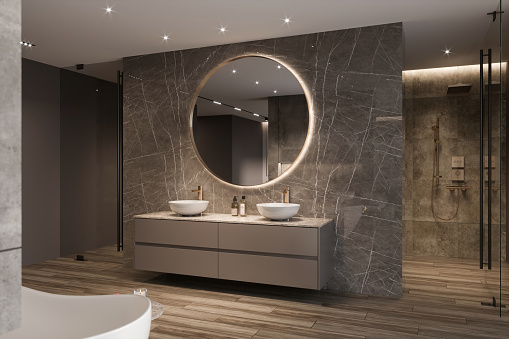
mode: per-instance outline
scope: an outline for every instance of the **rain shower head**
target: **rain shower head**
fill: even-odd
[[[448,86],[447,94],[467,94],[469,93],[472,86],[472,84],[465,84],[459,83],[457,84]]]

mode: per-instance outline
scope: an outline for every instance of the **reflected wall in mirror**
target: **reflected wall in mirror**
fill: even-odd
[[[205,166],[215,175],[222,180],[235,185],[249,186],[262,184],[278,177],[293,164],[301,152],[308,134],[309,118],[308,104],[300,83],[290,71],[276,61],[261,57],[244,57],[230,62],[215,72],[206,82],[197,97],[192,116],[192,131],[196,150]]]

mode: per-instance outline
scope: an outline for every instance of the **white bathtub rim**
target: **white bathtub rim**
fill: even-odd
[[[86,296],[62,295],[44,292],[22,286],[22,303],[24,298],[30,298],[31,294],[33,297],[32,301],[42,301],[44,303],[48,300],[48,304],[58,303],[59,301],[65,304],[70,304],[79,307],[80,301],[89,303],[94,302],[94,299],[103,303],[109,299],[113,300],[121,297],[123,300],[135,298],[143,298],[145,305],[138,303],[139,311],[139,315],[134,313],[128,322],[123,323],[119,323],[117,318],[118,327],[107,329],[103,332],[93,333],[86,336],[76,334],[73,338],[88,339],[117,339],[130,338],[129,334],[133,331],[139,334],[134,338],[148,338],[150,332],[151,322],[151,301],[144,296],[128,294],[110,295],[98,295]],[[19,335],[31,334],[32,330],[25,329],[31,325],[30,320],[35,314],[31,313],[23,320],[23,306],[22,304],[22,316],[21,327],[5,334],[0,336],[0,338],[16,338],[21,338]],[[74,304],[73,300],[77,301]]]

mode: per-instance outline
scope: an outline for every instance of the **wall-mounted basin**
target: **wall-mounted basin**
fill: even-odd
[[[202,213],[207,208],[209,201],[201,200],[179,200],[175,201],[169,201],[170,207],[172,210],[174,212],[181,215],[186,216],[196,215]]]
[[[294,216],[298,213],[301,204],[289,203],[261,203],[256,205],[258,210],[261,215],[267,218],[274,220],[283,220],[288,219]]]

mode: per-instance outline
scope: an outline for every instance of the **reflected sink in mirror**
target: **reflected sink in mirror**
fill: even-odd
[[[172,211],[183,216],[188,216],[197,215],[205,211],[208,205],[209,201],[201,200],[178,200],[176,201],[169,201],[170,207]]]
[[[294,216],[298,213],[301,204],[289,203],[261,203],[256,205],[258,210],[261,215],[267,218],[274,220],[283,220],[288,219]]]

